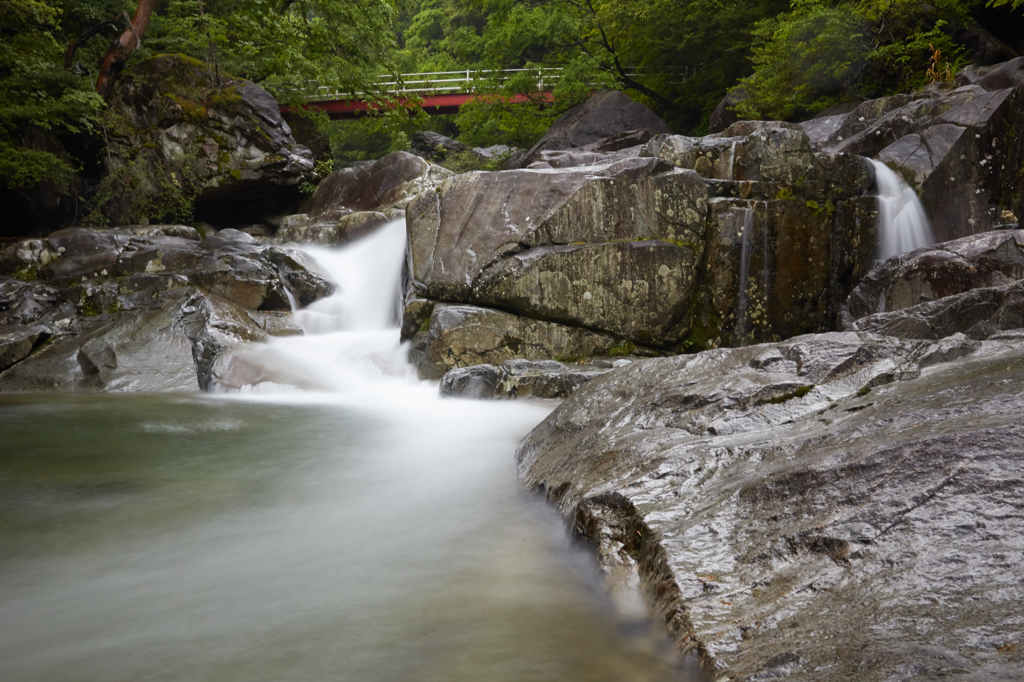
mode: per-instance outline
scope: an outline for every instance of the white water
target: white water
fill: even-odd
[[[309,334],[250,348],[248,359],[274,378],[243,393],[225,396],[0,396],[0,653],[0,680],[16,682],[217,680],[221,682],[449,682],[662,681],[686,679],[658,636],[634,615],[615,610],[599,589],[592,558],[573,547],[555,510],[517,488],[514,458],[515,444],[551,411],[552,403],[442,400],[434,383],[417,381],[399,342],[396,314],[405,244],[405,227],[399,221],[342,250],[308,249],[341,287],[337,294],[295,315]]]
[[[749,298],[749,269],[752,256],[753,238],[754,212],[752,208],[743,208],[744,222],[741,238],[741,246],[738,301],[737,312],[737,337],[735,341],[738,345],[746,345],[747,341],[750,302]]]
[[[877,178],[880,228],[879,248],[881,260],[933,244],[934,238],[928,218],[915,191],[904,182],[898,175],[882,162],[870,159]]]

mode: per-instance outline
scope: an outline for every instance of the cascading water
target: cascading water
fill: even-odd
[[[875,171],[878,190],[880,234],[879,242],[880,258],[884,260],[893,256],[933,244],[934,239],[928,218],[915,191],[885,164],[869,158]]]
[[[742,208],[744,216],[743,229],[741,235],[741,245],[736,334],[736,345],[745,345],[747,339],[750,303],[749,296],[749,271],[752,254],[753,238],[754,212],[752,208]]]
[[[406,237],[404,220],[390,222],[371,235],[340,250],[317,247],[302,247],[338,286],[334,294],[292,314],[306,335],[273,339],[268,344],[252,346],[240,353],[245,360],[259,366],[268,380],[243,392],[279,393],[293,387],[309,390],[342,393],[360,392],[378,394],[382,392],[428,390],[426,386],[416,387],[415,372],[405,359],[406,351],[400,346],[398,320],[401,292],[401,275],[405,257]]]
[[[307,334],[250,347],[245,356],[268,380],[232,395],[76,396],[0,396],[0,496],[6,512],[0,533],[0,678],[7,682],[115,680],[254,682],[300,681],[447,682],[677,680],[690,678],[636,614],[616,609],[603,596],[590,558],[570,545],[555,511],[517,488],[513,455],[517,441],[551,411],[551,403],[441,399],[434,383],[417,381],[400,344],[396,312],[406,240],[404,225],[399,221],[342,250],[307,249],[339,286],[338,293],[295,314]]]

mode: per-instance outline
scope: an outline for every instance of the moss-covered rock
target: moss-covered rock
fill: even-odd
[[[182,55],[157,55],[141,62],[119,80],[104,118],[108,141],[106,175],[98,191],[91,221],[100,224],[124,224],[154,220],[182,220],[191,217],[194,204],[230,224],[236,219],[258,223],[263,213],[288,213],[300,201],[299,185],[313,176],[313,159],[308,149],[296,144],[273,96],[255,84],[223,74],[219,89],[210,64]]]

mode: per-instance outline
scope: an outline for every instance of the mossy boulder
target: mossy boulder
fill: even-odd
[[[204,219],[226,228],[241,223],[261,222],[266,215],[292,213],[301,198],[298,186],[313,177],[313,158],[308,149],[296,144],[274,98],[257,85],[222,74],[219,86],[210,64],[181,55],[157,55],[141,62],[119,79],[104,119],[109,142],[105,178],[99,190],[93,221],[123,224],[167,218],[182,219],[191,215],[193,204]]]

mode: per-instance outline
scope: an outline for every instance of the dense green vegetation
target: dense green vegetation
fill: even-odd
[[[801,119],[836,104],[922,87],[930,80],[946,78],[978,55],[978,36],[993,33],[1018,51],[1024,49],[1024,0],[721,0],[165,0],[156,4],[141,44],[127,63],[159,52],[178,52],[213,62],[220,71],[264,83],[281,99],[298,99],[296,87],[313,80],[373,96],[380,75],[443,70],[472,70],[479,98],[453,116],[429,118],[412,106],[354,122],[317,123],[330,136],[334,159],[341,164],[404,148],[415,131],[428,128],[474,145],[530,145],[565,111],[599,87],[619,88],[655,109],[677,132],[704,133],[709,115],[728,90],[741,86],[746,97],[737,108],[743,117]],[[0,188],[24,189],[45,181],[66,188],[83,169],[95,168],[103,146],[98,116],[105,103],[94,92],[104,55],[138,5],[132,0],[0,0]],[[65,47],[92,32],[65,67]],[[495,73],[520,68],[512,77]]]

